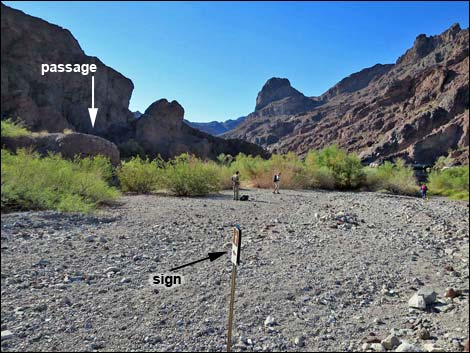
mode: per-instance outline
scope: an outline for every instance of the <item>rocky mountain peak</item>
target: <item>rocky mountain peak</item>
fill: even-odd
[[[259,93],[256,100],[256,104],[255,111],[259,110],[263,108],[270,103],[287,97],[296,96],[303,96],[301,93],[292,87],[289,80],[285,78],[279,78],[273,77],[266,82]]]
[[[160,99],[150,105],[145,111],[144,116],[149,118],[153,120],[157,120],[163,124],[181,124],[183,120],[184,116],[184,108],[174,99],[171,103],[166,99]]]
[[[427,36],[424,34],[419,34],[414,41],[413,47],[406,51],[407,52],[397,60],[397,64],[413,64],[422,59],[432,52],[438,49],[441,49],[445,51],[450,52],[449,48],[443,49],[447,46],[453,46],[458,45],[458,37],[464,32],[457,22],[445,31],[438,35],[431,36]]]

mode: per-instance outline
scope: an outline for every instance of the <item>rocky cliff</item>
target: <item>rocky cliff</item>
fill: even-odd
[[[164,158],[168,158],[185,152],[189,152],[207,158],[214,158],[222,153],[235,155],[241,152],[255,155],[268,156],[268,154],[259,146],[246,142],[233,139],[225,140],[208,134],[191,127],[184,122],[184,108],[176,101],[169,102],[165,99],[161,99],[150,105],[142,116],[137,120],[136,131],[136,140],[144,149],[149,154],[153,156],[159,154]]]
[[[287,103],[282,95],[272,95],[267,106],[258,105],[270,91],[260,93],[257,98],[255,112],[249,115],[246,121],[237,128],[223,136],[242,138],[259,144],[273,151],[283,152],[292,151],[302,154],[313,148],[320,148],[335,142],[347,150],[358,152],[364,162],[381,161],[401,157],[411,163],[431,164],[441,155],[447,155],[449,151],[463,163],[468,163],[469,91],[469,30],[463,30],[456,24],[440,35],[432,36],[419,35],[411,48],[392,65],[377,65],[354,74],[341,81],[320,97],[310,98],[316,105],[304,112],[296,111],[286,114],[282,107]],[[278,106],[271,116],[259,113],[270,105]]]
[[[124,139],[132,135],[132,123],[134,119],[128,108],[133,86],[131,81],[116,71],[102,63],[98,58],[86,55],[76,40],[68,30],[10,8],[1,4],[1,111],[2,117],[20,118],[32,131],[45,130],[52,132],[60,132],[67,128],[72,130],[101,136],[114,141]],[[99,108],[95,129],[91,126],[88,109],[91,105],[91,75],[85,76],[78,73],[51,73],[41,76],[41,65],[44,63],[96,64],[97,68],[95,75],[95,106]]]
[[[68,129],[77,132],[96,135],[122,145],[130,141],[138,141],[142,144],[146,152],[152,155],[161,154],[167,158],[186,152],[196,153],[200,157],[214,157],[218,153],[236,154],[250,151],[256,154],[265,154],[262,148],[242,141],[218,139],[191,128],[183,120],[184,109],[176,102],[169,103],[161,100],[151,105],[139,119],[128,109],[130,98],[134,87],[132,81],[104,64],[97,58],[86,55],[73,35],[67,30],[1,4],[1,117],[21,120],[32,131],[46,130],[53,133]],[[69,64],[94,64],[98,67],[95,75],[95,107],[99,108],[95,126],[91,125],[88,109],[91,105],[91,75],[84,76],[79,73],[53,73],[41,74],[41,64]]]

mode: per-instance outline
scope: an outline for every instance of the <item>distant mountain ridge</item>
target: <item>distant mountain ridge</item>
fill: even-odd
[[[291,87],[288,79],[270,78],[257,95],[255,110],[238,126],[222,136],[243,139],[263,146],[272,152],[283,153],[291,151],[303,156],[311,149],[318,149],[335,143],[348,151],[358,153],[363,162],[367,163],[402,158],[409,163],[422,164],[433,164],[439,156],[449,155],[461,163],[468,164],[469,138],[469,31],[455,24],[441,34],[432,36],[418,35],[412,47],[396,60],[396,64],[376,65],[348,76],[319,97],[307,97]]]
[[[185,122],[194,128],[212,135],[216,136],[230,131],[234,129],[247,118],[243,116],[236,119],[230,119],[223,122],[214,121],[205,123],[197,122],[191,122],[185,119]]]

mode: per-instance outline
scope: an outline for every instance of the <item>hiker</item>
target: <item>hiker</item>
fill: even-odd
[[[280,182],[281,173],[279,171],[279,173],[274,175],[273,181],[274,183],[274,187],[273,194],[278,193],[276,194],[280,194],[279,190]]]
[[[235,171],[237,172],[232,176],[231,181],[232,179],[232,184],[234,196],[234,200],[239,200],[239,196],[240,180],[239,171]]]
[[[421,186],[421,194],[423,199],[426,199],[427,195],[428,188],[426,184],[424,182]]]

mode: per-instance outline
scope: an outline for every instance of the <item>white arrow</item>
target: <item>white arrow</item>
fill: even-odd
[[[94,105],[94,76],[92,76],[92,104],[91,108],[88,108],[91,121],[92,125],[93,128],[94,126],[98,110],[98,108],[95,108]]]

